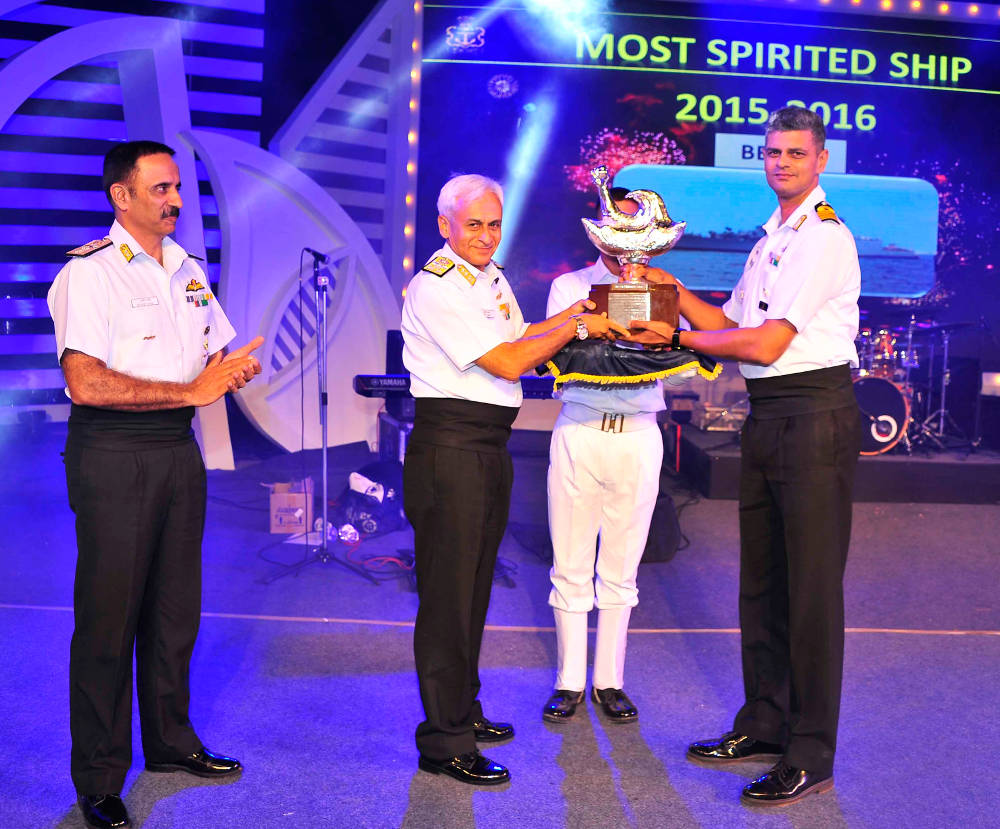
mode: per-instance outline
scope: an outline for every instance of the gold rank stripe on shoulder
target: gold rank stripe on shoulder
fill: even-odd
[[[423,266],[422,270],[429,272],[439,277],[441,277],[450,270],[455,267],[454,263],[446,257],[442,256],[438,256],[431,260]]]
[[[66,256],[77,257],[86,257],[113,244],[110,238],[106,237],[99,240],[94,240],[86,244],[66,252]]]
[[[815,210],[819,218],[823,221],[832,221],[839,224],[839,220],[833,208],[825,201],[821,201],[815,205]]]
[[[460,264],[457,267],[459,272],[463,277],[469,284],[470,286],[474,286],[476,282],[476,278],[464,265]]]

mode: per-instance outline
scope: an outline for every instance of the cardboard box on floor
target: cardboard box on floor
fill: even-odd
[[[302,481],[282,482],[264,484],[270,491],[270,532],[280,534],[303,533],[312,530],[314,511],[314,490],[312,477],[308,477]]]

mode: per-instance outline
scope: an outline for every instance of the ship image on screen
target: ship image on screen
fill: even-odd
[[[614,185],[629,188],[643,186],[659,191],[677,213],[688,220],[688,230],[673,250],[651,262],[678,275],[692,290],[731,290],[740,276],[748,253],[763,234],[761,226],[775,209],[775,201],[761,171],[690,166],[631,165],[618,172]],[[831,173],[822,175],[820,182],[839,217],[855,235],[862,275],[862,295],[873,297],[920,297],[934,286],[938,223],[938,194],[932,185],[923,179]]]

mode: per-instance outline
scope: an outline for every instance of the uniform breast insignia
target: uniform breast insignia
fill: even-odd
[[[211,292],[206,290],[204,285],[192,277],[185,289],[187,302],[193,304],[194,307],[200,307],[207,306],[212,297]],[[205,293],[196,293],[200,291]]]
[[[823,221],[832,221],[839,224],[839,220],[833,208],[825,201],[821,201],[815,205],[815,210],[819,218]]]
[[[807,219],[807,214],[802,214],[791,228],[796,232]]]
[[[767,311],[769,306],[767,302],[766,302],[762,300],[758,302],[758,308],[763,311]]]
[[[439,277],[441,277],[450,270],[455,267],[454,263],[446,257],[442,256],[438,256],[431,260],[423,266],[422,270],[429,272]]]
[[[73,257],[86,257],[113,244],[110,238],[105,237],[99,240],[95,240],[66,252],[66,255]]]
[[[509,303],[504,303],[499,306],[499,310],[503,313],[506,320],[510,320],[511,316]]]
[[[476,278],[464,265],[460,264],[457,267],[459,272],[463,277],[470,285],[470,286],[474,286],[476,282]]]
[[[187,294],[186,297],[187,302],[191,304],[195,307],[202,307],[207,306],[212,298],[211,292],[206,292],[204,293],[195,293]]]
[[[127,262],[131,262],[135,255],[130,248],[126,243],[122,243],[119,247],[119,250]]]

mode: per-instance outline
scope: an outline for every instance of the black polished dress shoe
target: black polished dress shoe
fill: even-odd
[[[713,764],[723,764],[749,760],[772,759],[781,756],[783,749],[780,745],[759,741],[735,731],[731,731],[716,740],[695,742],[688,747],[687,758]]]
[[[242,771],[242,764],[236,759],[216,754],[203,748],[197,752],[171,762],[145,763],[148,771],[160,773],[165,772],[184,771],[196,776],[208,778],[220,778],[234,775]]]
[[[125,806],[120,796],[116,794],[107,795],[82,795],[78,797],[78,803],[87,825],[98,829],[115,829],[119,827],[130,827],[131,823]]]
[[[791,766],[781,760],[768,772],[743,788],[741,798],[744,803],[768,806],[779,806],[794,803],[811,794],[823,793],[833,788],[834,782],[831,774],[822,775]]]
[[[511,724],[502,722],[493,722],[484,717],[473,724],[474,735],[477,742],[500,742],[509,740],[514,737],[514,729]]]
[[[612,722],[619,723],[635,722],[638,718],[638,710],[622,689],[602,689],[592,688],[592,695],[593,702],[600,705],[603,712]]]
[[[575,715],[577,706],[584,701],[584,691],[578,692],[558,689],[550,696],[543,709],[543,719],[550,722],[562,723],[572,719]]]
[[[492,761],[475,751],[443,760],[432,760],[421,755],[418,761],[419,768],[430,773],[448,775],[462,782],[474,785],[496,785],[508,782],[511,778],[507,768]]]

